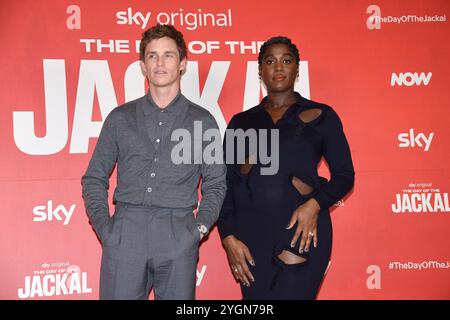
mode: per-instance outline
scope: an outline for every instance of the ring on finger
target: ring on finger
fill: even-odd
[[[311,237],[315,236],[314,235],[314,233],[312,232],[308,232],[308,236]]]

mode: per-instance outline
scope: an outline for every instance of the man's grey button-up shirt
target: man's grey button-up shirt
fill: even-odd
[[[226,188],[225,176],[226,170],[225,164],[198,164],[193,161],[189,164],[174,164],[171,158],[171,150],[179,141],[171,142],[171,135],[174,129],[187,129],[194,139],[194,121],[201,121],[203,132],[211,128],[218,129],[216,121],[207,110],[191,102],[180,93],[165,109],[158,108],[149,94],[114,109],[105,120],[92,157],[86,172],[82,179],[83,195],[89,217],[96,231],[109,220],[109,212],[107,191],[109,187],[109,177],[117,162],[117,186],[114,193],[114,202],[120,202],[139,205],[175,208],[194,207],[198,201],[198,194],[197,190],[200,178],[202,178],[202,198],[196,220],[210,228],[217,219],[225,194]],[[199,142],[203,150],[206,144],[202,141],[192,141],[192,145]]]

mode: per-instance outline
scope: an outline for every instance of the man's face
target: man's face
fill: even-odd
[[[164,38],[155,39],[151,41],[146,45],[144,57],[144,61],[140,61],[140,65],[143,73],[147,78],[150,86],[159,87],[170,87],[174,85],[179,85],[179,81],[181,76],[181,72],[186,68],[186,58],[180,61],[180,58],[177,46],[174,40],[168,37],[162,37]]]

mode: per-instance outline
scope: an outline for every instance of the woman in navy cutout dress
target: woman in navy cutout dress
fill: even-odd
[[[274,37],[263,43],[258,58],[260,77],[267,89],[267,95],[260,104],[233,117],[227,129],[256,129],[278,130],[280,141],[268,141],[268,150],[272,150],[270,143],[279,143],[279,170],[273,175],[262,174],[261,169],[274,164],[262,164],[257,154],[250,154],[249,139],[245,147],[245,163],[238,164],[235,157],[233,164],[227,164],[227,193],[219,216],[218,227],[233,275],[241,284],[243,299],[315,299],[329,262],[332,244],[332,227],[329,209],[352,189],[354,181],[354,171],[349,147],[339,117],[331,107],[304,98],[293,90],[299,67],[299,55],[296,47],[287,37]],[[330,180],[320,177],[317,172],[317,166],[323,155],[331,172]],[[236,136],[226,132],[224,147]]]

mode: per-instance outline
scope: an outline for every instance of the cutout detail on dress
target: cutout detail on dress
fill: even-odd
[[[309,123],[315,120],[321,116],[322,112],[322,110],[318,108],[312,108],[314,109],[309,109],[302,112],[298,116],[301,121],[306,124],[307,123]]]
[[[250,155],[250,156],[246,158],[245,163],[240,166],[240,173],[246,175],[248,175],[250,172],[253,166],[256,162],[256,155]]]
[[[295,176],[293,176],[291,181],[293,185],[301,195],[307,195],[314,191],[314,188],[308,184],[307,184],[300,179]]]
[[[306,262],[308,260],[307,259],[290,251],[286,250],[283,250],[278,256],[279,259],[284,263],[288,265],[301,264]]]

